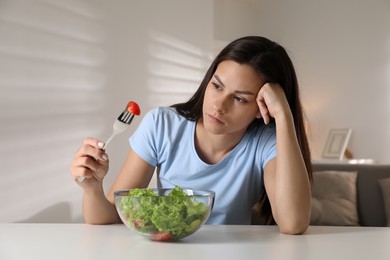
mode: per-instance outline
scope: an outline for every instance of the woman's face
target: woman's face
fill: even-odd
[[[258,92],[265,82],[260,75],[253,70],[249,65],[241,65],[231,60],[227,60],[220,63],[206,88],[203,105],[203,126],[209,131],[215,134],[244,134],[248,126],[255,118],[260,116],[260,114],[256,99]]]

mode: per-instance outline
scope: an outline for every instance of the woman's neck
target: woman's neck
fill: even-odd
[[[196,124],[194,141],[195,143],[195,147],[199,157],[205,162],[209,164],[215,164],[219,162],[223,159],[235,148],[242,138],[244,134],[219,134],[221,135],[214,134],[208,131],[204,128],[202,119],[199,119]]]

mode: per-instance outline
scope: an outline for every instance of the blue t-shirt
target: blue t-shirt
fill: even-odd
[[[239,143],[226,157],[216,164],[210,165],[201,160],[196,151],[194,142],[196,122],[190,121],[183,117],[173,108],[155,108],[148,112],[135,132],[130,139],[130,144],[133,150],[143,159],[150,164],[157,167],[157,179],[158,187],[171,188],[177,185],[183,188],[209,190],[215,191],[215,200],[213,210],[206,224],[250,224],[251,218],[251,209],[258,198],[263,185],[263,168],[267,162],[276,156],[276,130],[274,124],[260,126],[248,131]]]

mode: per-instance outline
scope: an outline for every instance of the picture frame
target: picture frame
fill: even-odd
[[[352,131],[351,129],[345,128],[342,128],[338,129],[330,129],[326,143],[324,147],[323,154],[323,158],[331,159],[335,159],[342,160],[344,156],[347,147]]]

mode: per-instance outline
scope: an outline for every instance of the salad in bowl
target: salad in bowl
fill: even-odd
[[[186,189],[177,186],[172,189],[154,188],[134,189],[122,190],[114,192],[115,200],[115,205],[119,215],[124,224],[130,229],[154,241],[173,241],[181,239],[190,235],[197,231],[206,222],[210,215],[214,201],[215,193],[211,191]]]

